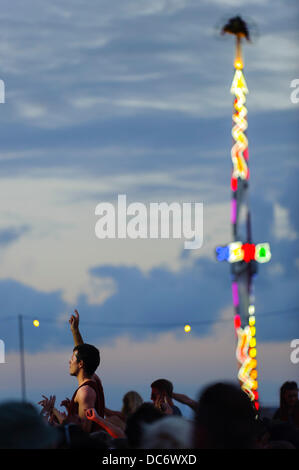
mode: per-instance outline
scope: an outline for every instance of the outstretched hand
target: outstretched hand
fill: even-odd
[[[72,331],[77,331],[79,328],[79,314],[77,310],[75,308],[74,312],[73,316],[72,314],[69,320],[70,327]]]

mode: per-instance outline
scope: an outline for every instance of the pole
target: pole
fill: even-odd
[[[23,323],[23,319],[22,315],[18,315],[19,327],[19,336],[20,356],[20,363],[21,377],[21,381],[22,401],[25,402],[26,400],[26,389],[25,374],[25,370],[24,349],[24,338]]]

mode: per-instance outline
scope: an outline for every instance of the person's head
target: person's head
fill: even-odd
[[[298,387],[296,382],[294,381],[287,381],[281,386],[280,391],[280,407],[283,408],[293,408],[298,400]]]
[[[141,444],[142,440],[143,432],[143,427],[145,423],[149,424],[154,422],[164,417],[163,413],[156,408],[150,403],[143,403],[133,414],[128,417],[126,424],[126,428],[125,433],[128,440],[128,444],[130,448],[139,448]]]
[[[70,375],[74,376],[78,376],[79,373],[86,377],[90,377],[93,375],[100,363],[100,355],[99,350],[95,347],[91,345],[85,343],[74,347],[72,356],[69,362],[69,367]]]
[[[141,396],[135,391],[129,391],[124,395],[123,400],[123,405],[122,410],[121,410],[125,417],[127,417],[131,414],[135,412],[143,403],[143,400]]]
[[[153,403],[157,403],[161,398],[165,397],[169,399],[173,398],[172,397],[173,389],[173,384],[169,381],[165,379],[158,379],[151,384],[151,399]]]
[[[191,446],[191,422],[183,418],[175,416],[169,416],[150,424],[144,425],[144,428],[142,444],[142,449],[189,449]]]
[[[30,403],[14,401],[8,401],[0,404],[0,449],[38,449],[55,448],[59,441],[59,433],[55,428],[47,424],[34,406]]]
[[[256,427],[255,412],[250,399],[246,393],[242,391],[239,387],[232,384],[222,383],[217,383],[207,387],[200,395],[195,417],[193,437],[193,444],[195,448],[226,448],[230,449],[247,448],[255,447]]]

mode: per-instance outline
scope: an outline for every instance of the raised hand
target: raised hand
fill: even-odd
[[[72,314],[69,320],[70,327],[72,331],[77,331],[79,328],[79,314],[77,310],[75,308],[74,312],[73,316]]]
[[[67,412],[69,411],[70,403],[71,405],[71,400],[69,398],[65,398],[67,399],[61,401],[60,406],[65,407]]]
[[[56,398],[57,397],[53,395],[48,398],[46,396],[42,395],[42,397],[45,399],[37,403],[42,406],[41,415],[43,415],[47,417],[49,417],[51,414],[55,405]]]
[[[86,410],[85,409],[85,414],[87,418],[88,419],[93,421],[97,419],[98,417],[99,419],[99,416],[96,410],[94,409],[96,408],[91,408]]]

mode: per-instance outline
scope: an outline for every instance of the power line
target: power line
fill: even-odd
[[[98,322],[80,321],[80,324],[87,326],[94,326],[114,328],[171,328],[180,327],[187,322],[193,326],[197,326],[221,323],[229,322],[233,321],[233,317],[225,318],[213,320],[188,320],[179,322],[155,323],[114,323]],[[299,312],[299,307],[293,307],[291,308],[278,310],[265,312],[256,315],[257,320],[258,320],[272,316],[284,314],[294,314],[295,312]],[[57,319],[49,318],[45,318],[39,317],[42,323],[58,324]],[[23,315],[23,319],[29,321],[33,321],[37,319],[37,317],[31,317]],[[16,318],[14,315],[9,317],[0,317],[0,321],[6,320],[11,320]]]

